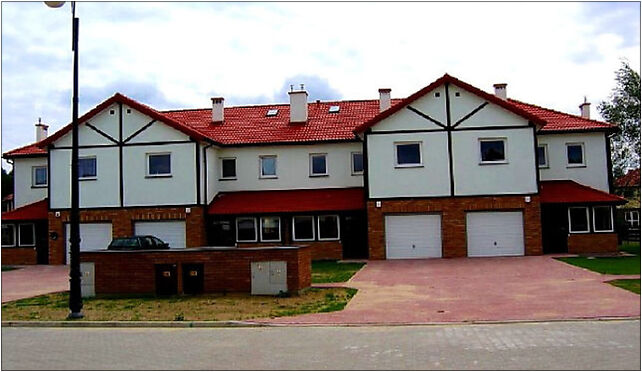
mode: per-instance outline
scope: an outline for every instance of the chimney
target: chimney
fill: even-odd
[[[44,124],[41,122],[41,118],[39,118],[37,124],[35,124],[36,132],[36,141],[39,142],[47,138],[48,134],[48,125]]]
[[[391,89],[389,88],[380,88],[379,91],[379,107],[381,113],[391,107]]]
[[[292,91],[288,92],[290,100],[290,123],[306,123],[308,118],[308,104],[307,102],[308,94],[305,90],[302,83],[299,90],[295,90],[293,85],[290,86],[291,90]]]
[[[213,97],[212,99],[211,97],[212,103],[212,122],[217,123],[223,123],[224,119],[224,98],[222,97]]]
[[[584,102],[579,106],[581,114],[581,117],[586,119],[590,119],[590,103],[588,102],[586,97],[584,97]]]
[[[505,83],[498,83],[493,85],[495,92],[495,96],[504,100],[508,99],[507,98],[507,84]]]

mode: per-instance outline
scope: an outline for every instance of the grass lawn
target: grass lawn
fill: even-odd
[[[252,296],[248,294],[212,294],[196,296],[148,297],[105,297],[85,299],[83,308],[84,320],[95,321],[107,321],[111,320],[130,321],[143,320],[188,321],[203,320],[207,321],[224,320],[238,320],[295,315],[309,313],[341,311],[358,290],[341,288],[323,289],[310,288],[298,296],[282,297]],[[68,314],[68,292],[63,292],[10,302],[2,305],[2,320],[64,320]]]
[[[623,242],[623,244],[619,246],[619,250],[622,251],[626,252],[631,254],[640,255],[640,242]]]
[[[615,280],[607,282],[610,284],[630,291],[635,293],[640,294],[640,279],[618,279],[620,280]]]
[[[3,266],[5,265],[1,266],[1,270],[2,272],[15,270],[19,268],[11,266]]]
[[[604,274],[627,275],[631,275],[640,274],[640,256],[631,256],[627,257],[598,257],[591,259],[584,257],[571,257],[557,258],[558,260],[577,266],[581,267]]]
[[[313,261],[312,264],[312,278],[311,276],[312,283],[327,283],[344,282],[348,280],[366,264],[362,263],[340,263],[336,261],[327,261]]]

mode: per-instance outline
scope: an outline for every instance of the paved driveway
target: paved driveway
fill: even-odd
[[[20,269],[10,271],[2,272],[2,303],[19,299],[26,298],[49,293],[64,291],[68,290],[69,286],[69,267],[64,265],[32,265],[25,266]]]
[[[267,322],[324,324],[345,323],[409,323],[526,320],[541,320],[640,316],[640,296],[603,282],[613,277],[599,274],[558,261],[549,256],[529,257],[473,258],[415,260],[371,261],[345,285],[360,289],[357,294],[343,311],[333,313],[313,314],[271,320]]]

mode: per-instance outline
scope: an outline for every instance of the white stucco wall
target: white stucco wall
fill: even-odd
[[[484,127],[507,126],[528,126],[528,120],[496,104],[489,103],[467,120],[463,121],[458,127],[461,128]],[[452,85],[449,87],[451,114],[451,120],[453,125],[474,110],[487,101],[480,97],[456,86]]]
[[[34,158],[15,158],[13,167],[14,175],[14,206],[17,208],[43,199],[47,197],[47,187],[32,187],[32,168],[36,166],[47,166],[47,157],[36,157]]]
[[[548,149],[548,168],[540,168],[540,180],[549,180],[570,179],[582,184],[596,188],[607,192],[609,191],[608,180],[608,169],[606,145],[606,141],[604,133],[579,133],[575,134],[560,134],[538,135],[538,144],[546,144]],[[585,167],[568,167],[567,160],[566,143],[584,143]]]

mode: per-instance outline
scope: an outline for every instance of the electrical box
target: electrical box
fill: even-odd
[[[204,282],[204,264],[199,264],[192,263],[188,264],[182,264],[183,290],[183,294],[198,294],[203,292]]]
[[[260,262],[251,262],[251,295],[277,295],[281,292],[288,292],[287,281],[287,261],[264,261]]]
[[[91,297],[95,297],[95,267],[93,262],[80,262],[81,282],[81,296],[84,298]]]
[[[156,264],[155,269],[156,295],[176,295],[178,291],[177,264]]]

